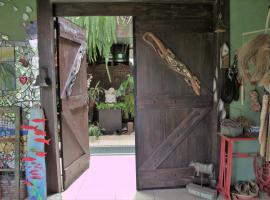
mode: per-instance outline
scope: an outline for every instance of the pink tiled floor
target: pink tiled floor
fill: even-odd
[[[65,191],[62,195],[63,200],[104,200],[125,199],[133,199],[136,192],[135,155],[126,155],[124,156],[92,156],[90,160],[90,168],[74,183]],[[115,196],[118,195],[118,197]]]
[[[135,159],[135,155],[126,155],[122,156],[92,156],[90,162],[90,168],[74,183],[64,192],[62,194],[62,199],[65,200],[199,200],[199,198],[189,195],[185,189],[152,190],[140,191],[136,191]],[[270,200],[264,193],[261,199],[264,200]],[[223,198],[219,196],[218,200],[222,200]],[[58,198],[50,198],[53,200]]]

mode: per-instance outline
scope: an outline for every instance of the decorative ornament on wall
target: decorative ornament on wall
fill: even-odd
[[[201,83],[197,76],[195,76],[185,64],[177,58],[175,54],[161,42],[161,40],[152,33],[150,32],[145,32],[143,35],[143,39],[146,43],[152,47],[159,56],[159,57],[163,59],[168,67],[179,75],[183,76],[184,79],[188,86],[190,86],[195,94],[200,97],[201,91]]]
[[[225,43],[224,42],[220,49],[220,68],[229,68],[230,61],[229,58],[229,46]]]
[[[23,108],[23,114],[24,112],[23,119],[26,120],[29,116],[29,110],[35,102],[39,102],[39,88],[32,85],[39,71],[38,63],[33,62],[33,58],[37,57],[37,48],[32,48],[28,42],[23,43],[14,43],[15,47],[15,52],[16,56],[15,65],[16,77],[15,75],[16,83],[16,90],[12,91],[6,91],[0,90],[0,106],[13,106],[11,105],[20,106]],[[5,41],[6,45],[10,44],[13,42]]]
[[[21,76],[20,75],[19,80],[23,86],[24,85],[26,84],[28,79],[27,78],[26,76]]]

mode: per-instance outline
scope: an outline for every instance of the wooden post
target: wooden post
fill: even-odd
[[[50,0],[37,0],[37,12],[38,34],[39,67],[47,68],[48,71],[48,75],[51,80],[51,86],[41,88],[41,104],[44,109],[46,118],[48,119],[46,130],[48,132],[48,136],[51,140],[51,144],[46,148],[47,154],[46,162],[47,174],[47,191],[49,194],[61,192],[61,174],[60,170],[59,149],[59,145],[57,127],[57,118],[56,95],[56,80],[54,62],[54,28],[53,13],[52,4]]]

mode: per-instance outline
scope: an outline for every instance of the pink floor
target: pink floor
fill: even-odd
[[[90,160],[90,168],[74,183],[65,191],[62,195],[63,200],[111,200],[116,198],[116,195],[121,195],[122,199],[132,199],[136,191],[136,184],[135,161],[135,155],[122,155],[118,156],[92,156]]]

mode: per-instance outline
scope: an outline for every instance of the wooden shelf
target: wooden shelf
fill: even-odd
[[[12,143],[16,142],[16,138],[0,138],[0,143],[3,143],[12,142]]]

